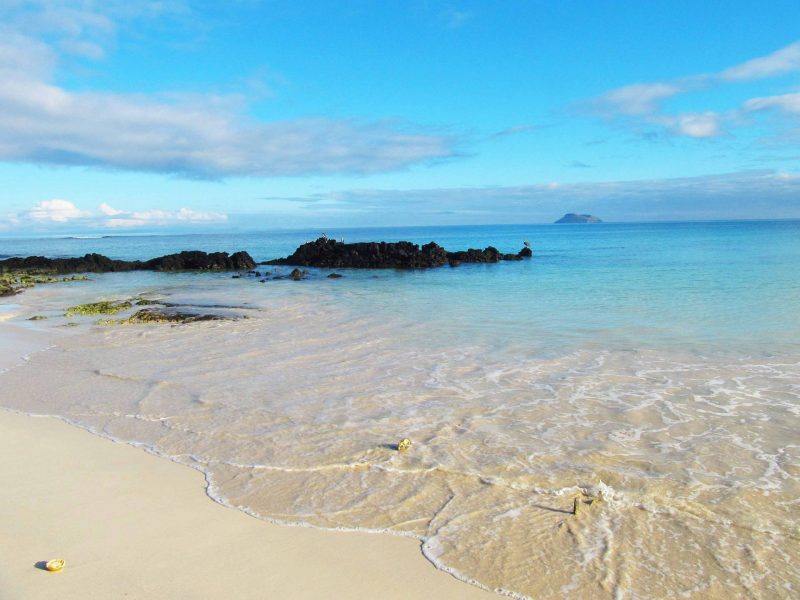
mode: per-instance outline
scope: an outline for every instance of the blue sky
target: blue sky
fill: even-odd
[[[797,0],[762,2],[507,1],[502,3],[433,0],[312,2],[273,0],[188,1],[0,0],[0,234],[243,229],[386,225],[551,222],[566,211],[589,212],[614,221],[747,218],[800,218],[800,4]]]

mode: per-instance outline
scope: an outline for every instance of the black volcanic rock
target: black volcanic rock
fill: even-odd
[[[256,265],[248,253],[240,251],[230,255],[223,252],[207,253],[199,251],[184,251],[177,254],[168,255],[146,261],[143,266],[144,270],[167,271],[192,270],[252,270]]]
[[[303,244],[291,255],[285,258],[268,261],[262,264],[275,265],[308,266],[327,268],[396,268],[400,269],[437,267],[449,263],[452,267],[464,263],[493,263],[503,260],[517,260],[531,256],[530,250],[525,248],[517,254],[504,254],[495,248],[490,246],[483,250],[477,249],[455,252],[448,252],[433,241],[422,246],[405,241],[393,243],[381,242],[368,242],[348,244],[324,237]]]
[[[517,255],[521,258],[528,258],[532,257],[533,253],[531,249],[528,247],[524,247]]]
[[[471,248],[465,251],[450,252],[446,254],[449,261],[454,262],[463,263],[467,262],[472,263],[493,263],[505,257],[495,248],[490,246],[483,250]]]
[[[140,270],[167,271],[194,270],[251,270],[257,265],[247,252],[237,252],[231,255],[223,252],[209,253],[198,251],[186,251],[176,254],[168,255],[145,261],[130,261],[114,260],[99,254],[87,254],[82,257],[52,259],[40,256],[20,257],[10,258],[0,261],[0,272],[20,271],[57,273],[94,272],[114,272]]]
[[[266,264],[277,265],[309,266],[329,268],[407,268],[439,266],[445,264],[447,258],[445,250],[433,242],[420,247],[409,242],[385,243],[370,242],[346,244],[327,238],[320,238],[302,245],[289,257],[266,262]]]
[[[554,223],[561,224],[584,223],[602,223],[602,220],[597,217],[591,215],[585,214],[568,213]]]

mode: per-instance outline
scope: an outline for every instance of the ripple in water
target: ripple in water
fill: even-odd
[[[445,344],[428,335],[429,322],[415,325],[383,315],[362,316],[335,305],[295,296],[274,301],[245,321],[196,324],[190,327],[97,328],[59,340],[59,346],[2,375],[6,387],[20,392],[2,403],[30,413],[54,414],[104,435],[138,444],[207,473],[212,498],[266,519],[318,527],[383,531],[420,538],[424,554],[436,565],[465,580],[520,598],[793,597],[800,582],[799,481],[797,421],[800,410],[800,357],[789,355],[754,358],[660,350],[570,350],[545,356],[518,346],[506,353],[477,344]],[[392,445],[403,436],[413,439],[412,451],[399,454]],[[572,515],[575,499],[597,502]]]

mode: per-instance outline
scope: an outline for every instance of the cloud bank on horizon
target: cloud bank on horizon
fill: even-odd
[[[781,218],[796,208],[800,190],[800,176],[768,171],[754,171],[684,178],[563,184],[553,182],[532,185],[400,190],[384,189],[354,189],[341,192],[326,192],[304,197],[267,198],[283,204],[293,204],[293,211],[304,217],[303,222],[310,227],[370,226],[374,215],[379,214],[392,223],[405,226],[426,222],[430,224],[520,224],[551,221],[554,215],[560,216],[568,205],[578,212],[592,213],[600,206],[604,220],[715,220],[724,209],[729,219],[752,217],[748,211],[757,208],[764,219]],[[74,232],[80,229],[101,232],[132,230],[184,229],[199,225],[207,229],[234,228],[238,230],[263,230],[258,213],[233,214],[201,212],[182,207],[176,211],[154,210],[126,212],[103,203],[94,208],[81,208],[66,200],[54,199],[40,202],[28,211],[6,216],[6,228],[11,223],[33,229],[44,224],[51,231]],[[736,206],[742,194],[750,198],[748,205]]]
[[[493,7],[470,1],[410,2],[404,7],[361,6],[346,10],[284,2],[236,2],[223,11],[192,1],[12,0],[0,3],[0,173],[17,183],[0,197],[0,231],[127,230],[247,226],[250,214],[272,215],[272,226],[299,226],[328,219],[352,225],[549,221],[557,213],[581,209],[618,219],[800,217],[800,40],[789,38],[792,28],[771,32],[754,20],[751,55],[741,56],[736,30],[712,44],[719,55],[708,61],[691,47],[682,48],[680,30],[661,44],[676,60],[636,58],[622,42],[652,54],[652,41],[629,32],[624,40],[589,41],[583,32],[594,27],[591,3],[570,26],[558,9]],[[624,30],[651,17],[637,9],[597,7]],[[587,46],[575,58],[568,29]],[[562,23],[562,35],[550,34],[548,18]],[[788,4],[783,13],[800,16],[800,7]],[[732,9],[749,14],[744,1]],[[673,20],[683,22],[678,5]],[[653,67],[642,78],[642,65]]]

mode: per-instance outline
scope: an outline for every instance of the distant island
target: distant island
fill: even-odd
[[[585,214],[568,213],[554,223],[560,224],[585,223],[602,223],[602,220],[592,215]]]

